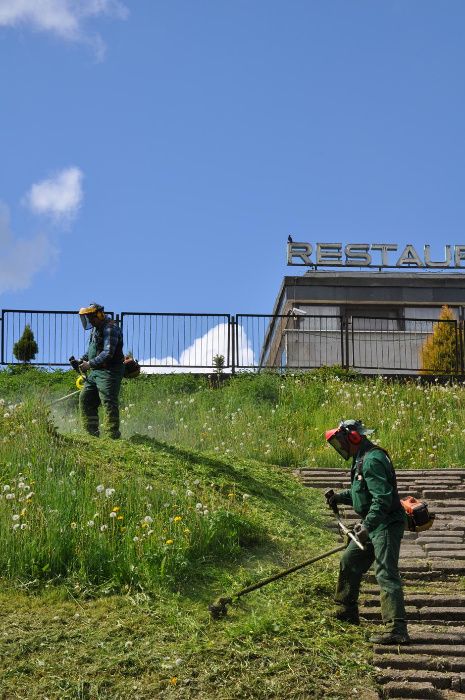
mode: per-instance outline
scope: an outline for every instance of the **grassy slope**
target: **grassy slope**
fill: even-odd
[[[337,544],[325,527],[320,493],[300,487],[290,472],[271,463],[314,463],[340,466],[317,441],[324,427],[355,412],[378,424],[386,420],[386,431],[381,426],[380,441],[409,464],[408,439],[416,428],[425,439],[425,464],[461,463],[462,456],[456,435],[464,410],[463,387],[421,389],[376,383],[363,384],[333,380],[271,377],[241,378],[219,391],[209,391],[201,380],[177,377],[159,377],[126,385],[122,404],[127,407],[125,429],[128,439],[120,442],[92,441],[80,435],[59,439],[40,420],[32,428],[28,421],[38,404],[28,399],[20,429],[12,416],[4,419],[13,435],[0,445],[0,484],[13,479],[21,465],[30,472],[44,454],[64,485],[71,466],[79,484],[111,483],[119,493],[135,482],[181,491],[199,481],[203,501],[211,501],[212,509],[228,509],[250,525],[250,538],[245,537],[230,557],[208,548],[200,560],[151,586],[145,576],[88,582],[84,571],[75,571],[58,579],[40,568],[35,576],[13,575],[1,581],[2,639],[0,668],[1,698],[218,698],[348,698],[370,686],[369,668],[362,661],[370,655],[361,630],[349,630],[329,618],[337,561],[336,556],[246,597],[220,622],[212,622],[206,606],[219,595],[227,594],[269,574]],[[73,389],[71,376],[27,374],[0,378],[0,396],[8,400],[34,395],[59,396]],[[37,471],[37,499],[50,496],[45,472]],[[55,413],[62,426],[74,427],[74,407]],[[436,431],[425,426],[425,410],[438,427]],[[399,421],[398,431],[387,431],[388,422]],[[252,497],[244,504],[238,497],[245,493]],[[235,503],[227,501],[233,491]]]

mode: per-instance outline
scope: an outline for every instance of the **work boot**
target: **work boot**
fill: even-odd
[[[337,610],[333,617],[339,621],[344,622],[355,625],[359,625],[360,623],[359,613],[358,610]]]
[[[409,636],[407,632],[403,633],[389,632],[377,634],[370,636],[369,641],[374,644],[385,645],[407,645],[411,642]]]

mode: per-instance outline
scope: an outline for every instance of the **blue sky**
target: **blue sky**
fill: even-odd
[[[286,267],[286,240],[290,232],[296,241],[361,242],[430,243],[440,256],[444,243],[465,243],[465,3],[461,0],[383,0],[124,0],[0,0],[0,245],[0,308],[75,309],[94,299],[118,311],[270,313],[283,275],[305,270]]]

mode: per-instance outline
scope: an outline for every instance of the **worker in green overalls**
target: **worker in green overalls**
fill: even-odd
[[[346,461],[352,456],[351,488],[338,493],[329,491],[326,496],[329,506],[340,504],[350,504],[363,521],[354,527],[354,532],[364,547],[363,551],[351,540],[341,559],[335,601],[338,607],[336,614],[337,619],[359,625],[358,597],[362,577],[374,562],[376,579],[380,587],[381,612],[386,631],[382,634],[372,636],[369,641],[379,644],[408,644],[410,640],[408,635],[403,590],[398,568],[400,547],[405,525],[405,514],[399,498],[394,468],[387,452],[370,441],[367,436],[372,433],[359,420],[345,420],[336,428],[326,432],[326,439]]]
[[[80,309],[79,314],[84,330],[92,330],[90,337],[87,353],[82,357],[79,367],[82,373],[87,373],[86,381],[80,395],[80,409],[83,427],[90,435],[98,437],[100,433],[99,426],[98,407],[102,404],[105,412],[105,431],[110,438],[116,439],[120,438],[119,419],[119,394],[124,371],[123,339],[121,331],[117,323],[107,316],[104,311],[104,306],[94,303]]]

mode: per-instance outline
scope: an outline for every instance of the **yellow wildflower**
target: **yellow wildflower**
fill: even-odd
[[[119,506],[115,506],[112,510],[112,512],[117,512],[121,509],[120,508]]]
[[[186,528],[183,530],[184,534],[190,534],[190,532],[189,528]]]
[[[235,494],[232,492],[231,491],[228,495],[228,499],[229,498],[231,499],[235,497]]]
[[[168,545],[172,545],[174,541],[172,539],[168,539],[167,541],[166,539],[166,544]]]
[[[180,522],[182,519],[182,517],[180,516],[175,516],[173,520],[176,524],[176,522]]]
[[[117,520],[121,520],[120,521],[124,519],[124,516],[122,515],[118,515],[117,518]]]
[[[21,516],[24,516],[26,513],[26,508],[23,508],[20,513]]]
[[[170,682],[171,685],[176,685],[177,683],[177,677],[171,677]]]

